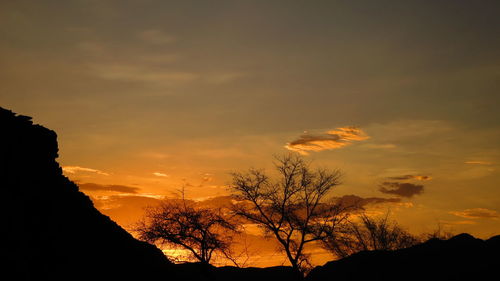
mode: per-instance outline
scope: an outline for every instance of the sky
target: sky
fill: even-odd
[[[342,183],[333,193],[339,197],[352,195],[371,200],[366,209],[374,214],[389,212],[403,226],[413,233],[432,231],[439,226],[456,233],[467,232],[484,239],[500,233],[500,73],[500,5],[498,1],[119,1],[108,0],[27,1],[0,1],[0,106],[33,117],[34,121],[58,132],[59,161],[67,176],[78,183],[99,209],[125,227],[142,216],[142,207],[172,196],[180,187],[185,186],[187,197],[198,201],[227,196],[231,172],[245,170],[251,167],[272,169],[273,156],[291,152],[299,153],[314,166],[340,169],[343,173]],[[278,263],[275,254],[261,255],[272,264]]]

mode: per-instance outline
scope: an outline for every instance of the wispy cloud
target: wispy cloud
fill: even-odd
[[[379,190],[383,193],[397,195],[397,196],[410,198],[416,195],[423,193],[424,189],[424,185],[418,185],[410,183],[388,182],[383,182]]]
[[[152,173],[152,174],[158,177],[170,177],[168,175],[160,172],[156,172]]]
[[[128,193],[136,194],[139,190],[139,189],[140,188],[121,185],[103,185],[95,183],[85,183],[81,184],[78,184],[80,188],[80,189],[84,190],[95,191],[110,191]]]
[[[234,81],[244,77],[248,75],[240,72],[221,72],[219,73],[215,73],[207,74],[204,78],[204,79],[207,83],[218,84],[222,84]]]
[[[156,159],[163,159],[170,158],[171,156],[170,154],[157,152],[146,152],[138,154],[141,157]]]
[[[205,173],[201,176],[203,176],[202,181],[205,182],[209,182],[213,180],[213,175],[209,173]]]
[[[390,143],[384,144],[368,144],[370,143],[362,145],[363,147],[371,149],[393,149],[397,147],[396,145]]]
[[[62,168],[64,172],[71,174],[74,174],[80,172],[85,172],[96,173],[96,174],[108,176],[109,174],[105,172],[95,169],[77,166],[63,166]]]
[[[453,211],[449,212],[449,213],[459,217],[470,218],[474,219],[481,218],[495,219],[500,217],[500,215],[497,211],[489,209],[483,208],[473,208],[469,209],[466,209],[462,211]]]
[[[142,56],[143,61],[135,62],[99,62],[87,64],[92,73],[103,79],[128,82],[141,82],[159,86],[164,86],[181,85],[190,82],[196,82],[212,84],[222,84],[231,82],[246,76],[246,74],[234,72],[221,72],[207,73],[187,71],[180,71],[170,67],[158,66],[148,60],[147,56]],[[166,56],[162,59],[175,59],[175,56]],[[149,59],[153,60],[156,57],[152,56]]]
[[[131,217],[137,217],[131,221],[137,221],[143,212],[143,209],[148,206],[153,206],[159,204],[166,197],[162,195],[149,194],[137,193],[129,194],[123,193],[121,194],[114,195],[108,196],[91,196],[92,199],[97,208],[102,211],[104,210],[108,212],[107,214],[110,215],[109,211],[113,210],[115,211],[114,216],[118,215],[113,219],[124,220],[130,220]],[[125,217],[124,217],[120,214],[125,214]]]
[[[311,151],[316,151],[314,152],[341,148],[350,144],[355,141],[361,141],[370,138],[362,130],[356,127],[342,127],[335,130],[330,130],[323,134],[317,135],[306,133],[302,135],[297,139],[289,143],[284,147],[290,150],[298,152],[301,154],[306,155]]]
[[[89,73],[102,79],[115,81],[143,83],[155,87],[159,87],[182,86],[189,82],[193,82],[211,84],[222,84],[229,83],[247,76],[249,74],[231,69],[215,69],[213,68],[209,71],[204,71],[199,69],[180,67],[175,63],[181,60],[189,64],[189,58],[185,57],[181,54],[172,50],[159,49],[155,46],[150,45],[161,45],[170,44],[176,41],[175,37],[161,30],[155,29],[150,29],[136,33],[135,41],[138,41],[133,46],[125,45],[117,45],[104,41],[83,41],[76,44],[75,48],[87,57],[85,64]]]
[[[150,30],[145,30],[138,33],[138,37],[143,40],[147,43],[151,44],[155,44],[159,45],[168,44],[172,43],[176,41],[175,37],[161,30],[155,29],[148,29]]]
[[[446,220],[440,220],[439,222],[445,225],[473,225],[477,223],[475,221],[467,220],[452,221]]]
[[[486,161],[472,160],[473,161],[469,161],[463,162],[466,164],[481,165],[491,165],[494,163]]]
[[[388,179],[393,180],[415,180],[424,181],[431,180],[432,178],[431,176],[423,175],[403,175],[401,176],[396,176],[388,177]]]
[[[126,46],[115,46],[106,42],[92,41],[83,41],[76,44],[75,48],[85,56],[89,58],[96,63],[123,63],[160,66],[178,61],[182,58],[181,54],[174,52],[157,51],[145,50],[141,51],[135,48],[131,48]]]
[[[200,75],[190,72],[174,71],[161,68],[157,68],[143,65],[127,63],[95,63],[90,65],[89,65],[93,72],[100,77],[104,79],[111,80],[138,82],[144,82],[164,84],[180,83],[189,82],[198,79]]]

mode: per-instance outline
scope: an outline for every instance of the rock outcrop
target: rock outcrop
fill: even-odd
[[[56,160],[58,153],[57,137],[56,133],[39,125],[34,125],[29,117],[15,114],[11,111],[0,108],[0,186],[2,197],[0,213],[2,225],[0,233],[2,243],[0,280],[169,280],[170,263],[158,248],[135,239],[127,232],[109,218],[95,209],[89,197],[79,191],[78,186],[63,175],[62,170]]]

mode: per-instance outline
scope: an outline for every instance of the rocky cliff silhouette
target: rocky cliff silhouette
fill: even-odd
[[[343,281],[347,280],[351,281],[364,280],[376,281],[380,280],[389,281],[395,280],[420,281],[434,280],[438,281],[483,280],[498,280],[500,264],[500,236],[495,236],[485,241],[475,238],[468,234],[461,234],[447,240],[431,239],[421,244],[405,249],[390,251],[373,251],[361,252],[340,260],[329,262],[312,270],[305,280],[311,281],[328,280]]]
[[[56,160],[58,156],[58,149],[56,133],[39,125],[34,125],[29,117],[16,114],[0,107],[0,185],[3,199],[0,205],[2,247],[0,253],[2,259],[0,275],[2,280],[149,280],[157,279],[169,280],[170,263],[159,249],[149,244],[136,240],[127,232],[106,216],[97,211],[88,197],[79,191],[77,186],[62,174],[62,170]]]

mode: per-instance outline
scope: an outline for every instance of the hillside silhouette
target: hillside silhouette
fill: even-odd
[[[446,240],[434,238],[423,243],[409,248],[392,251],[367,251],[354,254],[341,260],[329,262],[312,270],[306,279],[309,281],[330,280],[342,281],[369,280],[373,281],[380,280],[388,281],[403,280],[415,281],[430,280],[442,281],[447,280],[496,280],[498,276],[498,269],[500,265],[500,236],[495,236],[485,241],[475,238],[468,234],[461,234]]]
[[[2,247],[0,254],[3,260],[1,274],[10,278],[2,280],[88,280],[102,279],[115,280],[140,280],[157,278],[161,276],[163,280],[169,280],[170,263],[160,250],[149,244],[137,240],[108,217],[96,210],[88,196],[79,191],[78,186],[63,175],[62,170],[56,160],[58,156],[57,136],[55,132],[38,125],[33,124],[30,117],[19,115],[0,107],[0,184],[3,194],[1,208],[2,229],[1,233]]]

